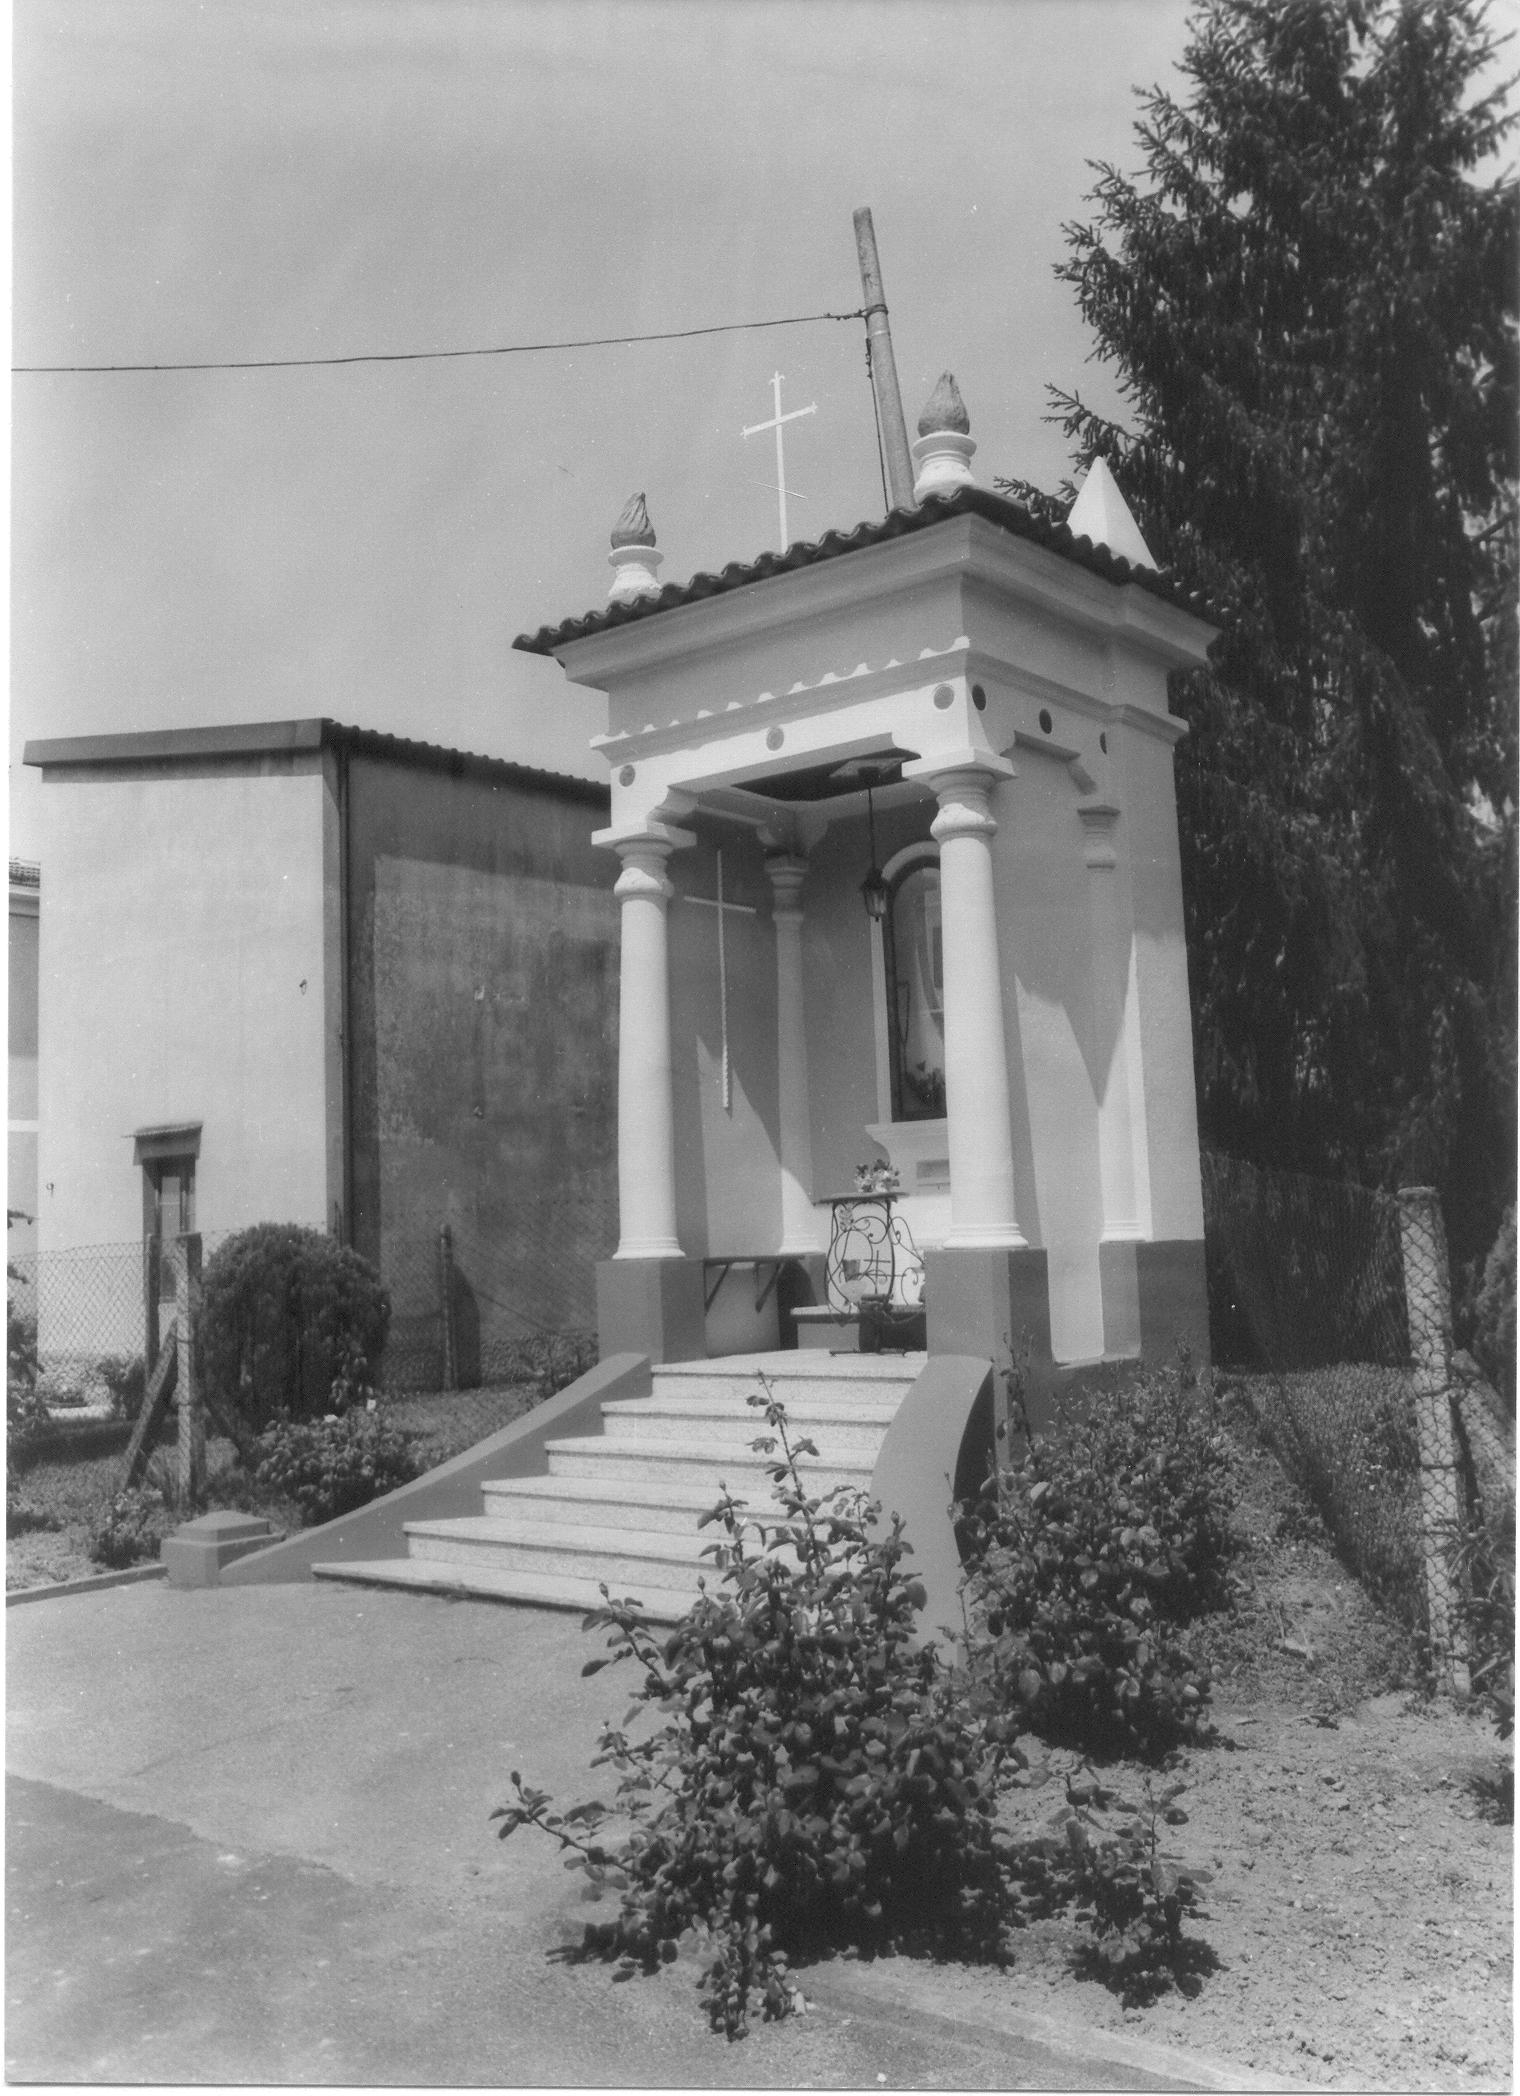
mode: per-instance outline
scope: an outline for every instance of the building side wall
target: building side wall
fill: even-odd
[[[35,1251],[37,1194],[39,896],[35,889],[11,890],[9,917],[8,981],[8,1210],[18,1218],[7,1234],[8,1252],[22,1257]]]
[[[1058,1360],[1088,1359],[1104,1351],[1097,1246],[1102,1227],[1102,1197],[1097,1138],[1097,1104],[1102,1078],[1094,1029],[1092,960],[1086,868],[1072,782],[1065,763],[1022,749],[1017,752],[1018,775],[1000,786],[991,803],[998,826],[993,845],[1018,1221],[1024,1237],[1047,1252],[1052,1347]]]
[[[474,776],[423,772],[374,756],[350,758],[349,929],[354,1243],[381,1266],[394,1301],[392,1354],[436,1360],[439,1336],[438,1229],[447,1222],[454,1237],[456,1340],[464,1379],[489,1371],[491,1348],[526,1331],[588,1327],[594,1320],[594,1260],[611,1252],[615,1235],[616,859],[589,844],[601,812],[591,800]]]
[[[131,1139],[136,1128],[194,1122],[202,1128],[196,1183],[196,1225],[209,1237],[264,1219],[325,1226],[330,1210],[324,1084],[322,781],[314,756],[185,766],[76,771],[44,777],[49,895],[41,932],[39,982],[39,1249],[44,1253],[140,1240],[143,1221],[142,1175]],[[44,1349],[86,1344],[86,1333],[43,1332]]]
[[[1193,1048],[1172,748],[1154,737],[1118,724],[1109,737],[1124,774],[1125,839],[1134,912],[1134,997],[1145,1096],[1144,1161],[1150,1196],[1150,1235],[1155,1242],[1203,1239],[1203,1225]]]

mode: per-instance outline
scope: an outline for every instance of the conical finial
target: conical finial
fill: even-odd
[[[1133,564],[1156,570],[1158,566],[1104,459],[1095,456],[1065,523],[1075,537],[1087,536],[1095,546],[1104,546],[1111,553]]]
[[[911,447],[915,471],[914,500],[920,504],[931,494],[951,494],[960,488],[975,485],[969,462],[976,446],[969,434],[969,419],[952,373],[943,372],[917,423],[920,434]]]
[[[943,431],[952,431],[969,436],[969,419],[952,373],[945,371],[941,376],[918,421],[917,427],[920,437]]]
[[[631,497],[618,517],[611,534],[611,544],[614,549],[634,545],[652,547],[656,544],[655,534],[649,519],[644,492],[639,492]]]
[[[630,604],[659,593],[660,586],[656,578],[663,557],[655,548],[655,534],[649,519],[644,493],[640,492],[631,497],[618,517],[611,534],[611,549],[608,558],[614,573],[608,594],[610,604]]]

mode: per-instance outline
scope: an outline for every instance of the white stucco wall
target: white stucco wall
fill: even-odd
[[[777,1068],[776,965],[770,889],[757,843],[745,835],[717,833],[672,856],[670,874],[676,893],[669,910],[672,1028],[675,1067],[677,1220],[681,1244],[688,1256],[741,1257],[772,1251],[780,1244],[781,1221]],[[722,837],[725,900],[754,914],[725,913],[730,1080],[728,1104],[724,1104],[717,911],[691,898],[716,896],[715,843]]]
[[[316,753],[291,758],[78,768],[45,774],[43,801],[49,890],[40,955],[39,1238],[42,1252],[139,1241],[143,1223],[142,1170],[134,1160],[133,1132],[148,1126],[199,1122],[203,1128],[196,1177],[196,1226],[208,1237],[263,1219],[325,1226],[338,1193],[332,1166],[341,1153],[329,1124],[330,948],[337,922],[324,900],[335,815]]]

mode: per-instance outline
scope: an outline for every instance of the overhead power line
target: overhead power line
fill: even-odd
[[[339,356],[183,362],[25,365],[12,367],[14,375],[136,373],[192,371],[234,371],[344,366],[371,363],[397,363],[490,357],[675,340],[828,321],[848,321],[866,317],[864,308],[849,312],[831,312],[651,333],[430,351],[363,353]]]

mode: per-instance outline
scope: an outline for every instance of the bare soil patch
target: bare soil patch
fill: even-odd
[[[1020,2006],[1212,2053],[1290,2081],[1334,2088],[1493,2089],[1510,2085],[1512,2049],[1512,1744],[1500,1743],[1491,1721],[1419,1694],[1411,1641],[1376,1610],[1332,1553],[1322,1528],[1270,1456],[1255,1450],[1242,1459],[1242,1587],[1236,1612],[1197,1626],[1191,1642],[1214,1668],[1217,1744],[1181,1753],[1162,1775],[1122,1761],[1102,1768],[1100,1780],[1132,1799],[1182,1780],[1185,1823],[1166,1828],[1165,1854],[1212,1872],[1204,1913],[1188,1921],[1185,1934],[1202,1948],[1187,1986],[1132,2008],[1071,1968],[1079,1930],[1065,1921],[1031,1928],[1012,1975],[961,1967],[952,1977],[967,2006],[1015,1988]],[[1065,1784],[1082,1766],[1078,1756],[1029,1743],[1038,1780],[1006,1802],[1009,1823],[1031,1829],[1065,1820]]]

